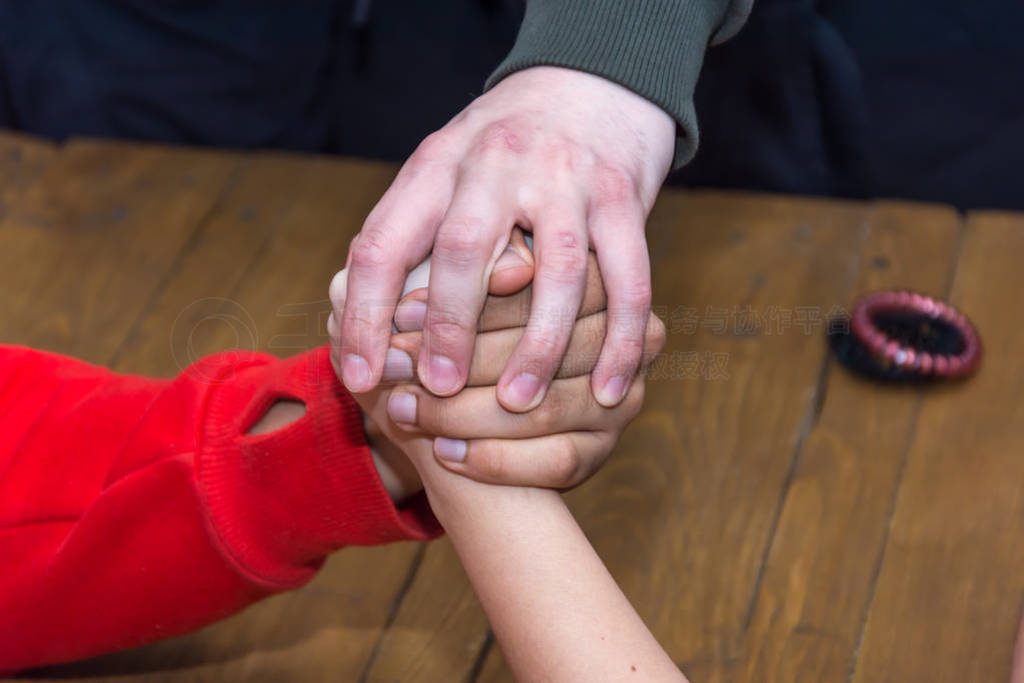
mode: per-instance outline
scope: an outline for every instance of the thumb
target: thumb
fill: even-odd
[[[508,244],[496,262],[492,271],[489,282],[489,294],[497,296],[505,296],[515,293],[527,286],[532,280],[534,272],[534,260],[532,252],[521,229],[517,227],[512,230]]]

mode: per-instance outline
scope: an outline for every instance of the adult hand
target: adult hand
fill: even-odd
[[[603,289],[591,256],[580,319],[574,322],[565,356],[550,390],[537,409],[525,415],[508,414],[496,401],[495,388],[502,367],[521,340],[529,312],[530,288],[511,296],[490,296],[482,314],[466,389],[454,397],[439,398],[414,385],[416,359],[422,355],[422,307],[428,292],[419,289],[405,296],[398,308],[401,332],[392,336],[385,366],[384,383],[406,383],[390,392],[385,386],[356,397],[376,427],[367,433],[379,440],[375,453],[384,480],[404,479],[406,494],[411,492],[408,463],[386,456],[389,449],[381,433],[412,457],[416,446],[434,454],[447,469],[482,482],[560,489],[578,485],[598,470],[610,453],[620,433],[641,407],[644,381],[636,378],[624,401],[609,409],[595,402],[588,385],[608,326]],[[491,277],[491,292],[515,290],[533,270],[509,268]],[[652,315],[647,323],[643,351],[647,363],[664,344],[664,325]],[[340,344],[339,327],[332,317],[327,325],[332,339],[332,361],[338,370]],[[344,295],[344,273],[338,290]]]
[[[466,384],[490,274],[515,223],[532,232],[537,265],[529,324],[500,377],[496,399],[510,411],[526,411],[540,404],[566,350],[585,289],[588,246],[595,251],[608,294],[607,332],[590,381],[593,394],[603,406],[614,406],[626,395],[640,362],[650,303],[650,275],[643,226],[672,159],[675,124],[666,113],[640,96],[598,76],[556,67],[534,67],[510,75],[419,145],[368,218],[348,253],[347,300],[333,287],[331,298],[340,327],[340,375],[353,393],[371,391],[382,379],[395,308],[407,273],[431,252],[433,261],[418,372],[423,385],[437,396],[452,396]]]

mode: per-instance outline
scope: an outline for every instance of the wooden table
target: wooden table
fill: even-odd
[[[903,202],[855,202],[730,193],[664,191],[649,223],[656,303],[670,330],[666,356],[656,369],[645,408],[602,473],[567,499],[595,546],[657,637],[693,681],[1006,681],[1024,586],[1024,428],[1021,263],[1024,252],[1024,217]],[[326,283],[344,260],[347,244],[396,170],[389,164],[273,153],[250,154],[74,139],[61,146],[3,133],[0,139],[0,340],[60,351],[129,372],[171,375],[196,355],[238,345],[287,354],[325,342]],[[507,681],[510,676],[449,542],[340,551],[312,583],[190,636],[43,672],[41,677],[131,681]],[[853,378],[828,358],[823,319],[870,289],[905,286],[949,298],[975,319],[988,353],[978,376],[962,386],[884,389]]]

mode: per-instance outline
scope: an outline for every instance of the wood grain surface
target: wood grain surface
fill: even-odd
[[[1016,285],[1024,243],[1024,216],[986,212],[964,217],[951,208],[902,202],[858,202],[721,192],[664,190],[648,223],[656,308],[669,329],[667,348],[652,369],[646,406],[600,474],[566,497],[583,529],[656,636],[692,681],[1006,681],[1024,586],[1024,408],[1017,398],[1024,379],[1019,329],[1024,307]],[[327,286],[364,218],[397,170],[390,164],[280,153],[240,153],[110,141],[72,140],[61,146],[0,132],[0,340],[71,354],[127,372],[171,376],[200,355],[233,347],[288,355],[326,342]],[[488,624],[448,541],[342,550],[312,583],[193,634],[84,662],[30,672],[25,680],[154,681],[511,681]],[[853,377],[832,361],[823,338],[830,315],[844,310],[859,293],[904,286],[951,299],[977,322],[987,353],[979,376],[959,386],[885,388]]]

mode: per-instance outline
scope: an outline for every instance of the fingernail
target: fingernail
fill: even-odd
[[[355,354],[346,354],[343,359],[342,367],[343,373],[343,380],[346,386],[350,391],[357,392],[365,391],[369,389],[371,375],[369,366],[366,360],[360,356]]]
[[[525,407],[530,405],[534,400],[540,388],[540,378],[530,373],[521,373],[514,378],[508,385],[508,392],[511,403],[518,407]]]
[[[387,402],[387,411],[390,418],[397,423],[410,425],[415,424],[417,408],[417,400],[414,394],[406,392],[394,392],[389,395]]]
[[[453,462],[461,462],[465,460],[467,447],[466,441],[441,437],[437,437],[434,441],[434,450],[437,456],[445,460]]]
[[[499,272],[505,269],[513,267],[520,267],[528,265],[521,255],[512,245],[508,245],[494,265],[493,272]]]
[[[458,383],[458,373],[456,365],[451,359],[441,356],[432,356],[429,361],[428,366],[428,382],[432,391],[436,393],[444,394],[455,389]]]
[[[389,348],[387,352],[382,376],[384,380],[392,382],[409,381],[415,378],[414,369],[412,359],[409,354],[394,348]]]
[[[427,307],[426,303],[419,301],[406,301],[398,306],[395,313],[394,320],[396,326],[399,330],[404,332],[411,331],[418,331],[424,328]]]
[[[607,381],[599,392],[597,399],[603,406],[610,407],[616,405],[622,398],[625,392],[626,386],[626,380],[622,377],[613,377]]]

